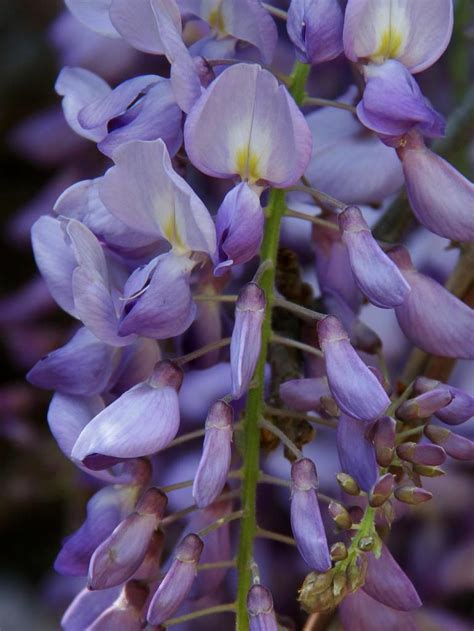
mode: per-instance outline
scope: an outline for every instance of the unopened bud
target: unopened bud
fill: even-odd
[[[393,459],[395,450],[396,422],[393,418],[386,416],[378,420],[375,424],[373,430],[373,440],[375,451],[376,459],[379,465],[383,467],[388,467],[391,463]]]
[[[403,486],[396,488],[394,494],[397,499],[402,502],[413,505],[417,505],[428,501],[432,498],[432,494],[428,491],[424,489],[418,487],[406,486]]]
[[[250,631],[258,631],[263,629],[272,631],[277,629],[277,623],[273,606],[273,600],[270,591],[262,585],[257,584],[252,586],[248,593],[247,600],[247,608],[250,620]]]
[[[423,444],[419,444],[412,442],[403,443],[397,447],[397,455],[402,459],[411,463],[432,466],[437,466],[443,463],[446,458],[445,450],[437,445]]]
[[[360,554],[353,563],[350,564],[346,574],[347,574],[347,583],[348,589],[351,593],[355,591],[364,585],[367,571],[367,567],[368,563],[364,554]]]
[[[336,475],[337,481],[344,492],[350,495],[357,496],[360,494],[360,488],[358,484],[354,478],[346,473],[341,472]]]
[[[420,476],[429,477],[431,478],[440,476],[445,475],[446,472],[442,469],[438,467],[429,466],[425,465],[415,464],[412,470]]]
[[[352,528],[353,523],[348,511],[347,512],[346,508],[336,501],[332,501],[329,505],[328,509],[331,516],[336,523],[340,528],[348,530]]]
[[[345,544],[342,542],[337,542],[332,545],[330,551],[331,559],[336,562],[346,559],[348,553]]]
[[[326,395],[320,396],[320,404],[326,414],[331,417],[336,417],[336,418],[340,416],[341,412],[336,402],[332,397]]]
[[[301,588],[298,598],[302,606],[306,611],[311,613],[325,610],[329,603],[334,603],[334,597],[332,593],[332,588],[333,572],[330,571],[322,574],[313,572],[307,575]]]
[[[341,598],[345,594],[347,583],[347,579],[345,573],[339,572],[334,575],[332,587],[332,591],[335,598],[337,599]]]
[[[424,393],[403,403],[397,410],[397,417],[405,421],[409,421],[427,419],[440,409],[448,405],[453,398],[449,390],[435,389]]]
[[[360,523],[364,515],[364,513],[363,509],[359,506],[354,505],[354,506],[349,507],[348,511],[354,525]]]
[[[375,545],[375,541],[374,537],[370,536],[366,536],[361,538],[358,544],[359,549],[363,551],[364,552],[372,551]]]
[[[425,434],[430,440],[443,448],[445,452],[455,459],[462,460],[474,460],[474,442],[468,438],[457,434],[443,427],[428,425],[425,429]]]
[[[395,485],[395,479],[393,475],[389,473],[387,473],[378,480],[375,484],[369,495],[369,502],[370,506],[375,507],[380,507],[388,500],[392,493]]]

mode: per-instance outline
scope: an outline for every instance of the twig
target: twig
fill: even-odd
[[[337,224],[332,223],[319,217],[310,215],[306,213],[298,211],[293,209],[287,208],[285,215],[287,216],[296,218],[311,222],[311,223],[339,232],[339,228]]]
[[[352,113],[356,113],[356,107],[352,105],[340,101],[336,101],[322,98],[308,96],[304,99],[303,104],[304,105],[325,107],[326,106],[349,111]]]
[[[286,418],[298,420],[304,420],[313,424],[329,427],[334,429],[337,428],[337,420],[333,419],[327,419],[310,415],[294,410],[283,408],[277,408],[266,405],[264,411],[271,415]]]
[[[273,6],[266,3],[262,3],[263,7],[273,16],[285,21],[287,20],[287,12],[281,9],[274,7]]]
[[[219,613],[228,612],[235,612],[236,608],[235,603],[229,603],[215,606],[203,609],[181,616],[169,619],[163,622],[163,627],[168,627],[192,620],[202,617]]]
[[[265,419],[260,419],[259,426],[266,429],[279,438],[282,443],[298,458],[302,458],[302,453],[294,443],[287,437],[285,433],[269,421]]]
[[[324,357],[323,352],[313,347],[301,342],[272,333],[271,338],[270,337],[272,343],[277,343],[309,353],[314,355],[320,358]]]
[[[293,313],[298,316],[302,319],[310,322],[319,321],[325,318],[327,314],[320,313],[302,306],[295,303],[282,298],[277,297],[274,301],[273,306],[283,308]]]
[[[188,354],[174,359],[174,362],[180,365],[188,363],[212,351],[217,350],[226,346],[230,344],[231,339],[232,338],[228,337],[208,344],[199,349]]]
[[[257,527],[257,537],[273,540],[293,546],[296,546],[296,541],[291,537],[278,533]]]

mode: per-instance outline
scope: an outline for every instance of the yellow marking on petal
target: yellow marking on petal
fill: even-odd
[[[208,22],[211,28],[221,34],[226,34],[225,28],[225,24],[223,16],[221,12],[220,7],[213,9],[210,13],[208,18]]]
[[[259,170],[259,157],[247,147],[238,150],[236,156],[236,172],[240,175],[242,179],[251,182],[255,182],[260,179]]]
[[[388,59],[396,59],[400,52],[402,47],[403,41],[402,33],[392,26],[389,26],[382,34],[382,35],[378,49],[371,56],[372,60],[380,63]]]
[[[169,242],[172,246],[173,250],[177,252],[185,253],[189,251],[189,248],[185,244],[179,234],[178,228],[176,222],[176,217],[174,212],[171,212],[167,218],[163,226],[163,235]]]

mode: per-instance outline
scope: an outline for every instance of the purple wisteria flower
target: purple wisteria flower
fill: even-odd
[[[254,0],[66,0],[68,12],[55,23],[50,37],[63,62],[56,81],[57,104],[23,124],[11,137],[16,149],[45,169],[58,168],[45,188],[4,231],[22,248],[29,230],[38,273],[21,291],[0,300],[0,327],[6,331],[5,349],[33,386],[53,391],[46,419],[58,449],[50,449],[29,417],[45,403],[32,388],[23,396],[11,385],[0,387],[1,437],[27,453],[28,470],[44,458],[60,480],[56,485],[38,475],[39,492],[73,516],[78,509],[65,492],[67,484],[84,498],[84,515],[64,541],[53,565],[58,573],[76,581],[70,592],[78,592],[60,621],[64,631],[235,628],[244,631],[266,631],[340,624],[342,631],[392,631],[437,628],[465,576],[456,570],[456,588],[447,579],[450,558],[444,549],[453,535],[466,547],[470,497],[463,464],[474,459],[472,378],[467,360],[474,358],[472,293],[473,185],[462,173],[473,151],[468,129],[473,101],[460,75],[448,81],[462,53],[460,17],[453,56],[418,82],[413,76],[433,66],[449,45],[455,10],[465,5],[444,0],[292,0],[285,5]],[[7,505],[19,484],[6,475]],[[459,99],[460,106],[454,117],[438,114]],[[69,317],[56,318],[54,301]],[[417,507],[430,501],[438,514]],[[296,593],[301,612],[290,601]]]

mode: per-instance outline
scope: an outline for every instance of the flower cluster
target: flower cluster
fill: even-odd
[[[387,547],[386,534],[409,506],[427,502],[433,496],[424,483],[441,474],[447,456],[461,461],[474,459],[474,443],[455,427],[474,416],[474,397],[419,370],[408,379],[387,369],[382,339],[359,318],[365,303],[393,312],[406,341],[427,354],[452,359],[474,359],[474,311],[457,295],[415,266],[408,248],[372,231],[368,205],[386,205],[405,183],[410,206],[422,229],[450,240],[463,254],[474,240],[474,185],[426,144],[445,134],[445,121],[429,102],[413,76],[433,65],[447,48],[453,28],[453,0],[348,0],[345,10],[336,0],[291,0],[287,12],[256,0],[65,0],[71,14],[110,47],[120,44],[152,56],[147,65],[162,74],[139,74],[113,86],[87,68],[65,65],[55,82],[66,122],[76,134],[97,146],[104,170],[67,187],[32,227],[32,245],[37,266],[55,302],[76,321],[70,341],[41,359],[27,374],[32,385],[55,391],[47,414],[50,429],[64,455],[100,486],[88,502],[85,523],[65,540],[54,565],[59,573],[88,579],[62,618],[64,631],[160,628],[215,614],[235,615],[239,631],[290,628],[271,597],[272,577],[254,549],[257,539],[268,538],[295,546],[309,574],[303,579],[298,601],[306,612],[326,612],[337,608],[345,631],[417,629],[414,611],[422,605],[418,593]],[[335,102],[308,96],[310,70],[335,59],[352,65],[358,80]],[[266,483],[282,487],[290,500],[291,537],[262,528],[257,520],[257,487]],[[339,458],[335,498],[318,493],[318,459],[309,456],[318,424],[334,438]],[[298,233],[302,250],[314,257],[317,284],[304,284],[300,272],[305,259],[281,247],[291,239],[290,224],[312,225],[312,232]],[[180,448],[204,438],[190,481],[167,476],[168,450],[176,449],[174,476],[179,472]],[[271,476],[261,455],[280,445],[284,447],[286,475]],[[174,490],[192,488],[193,505],[177,508],[172,499]],[[220,588],[230,573],[237,572],[233,599],[219,600]],[[170,526],[184,524],[178,537]],[[290,75],[286,61],[296,59]]]

